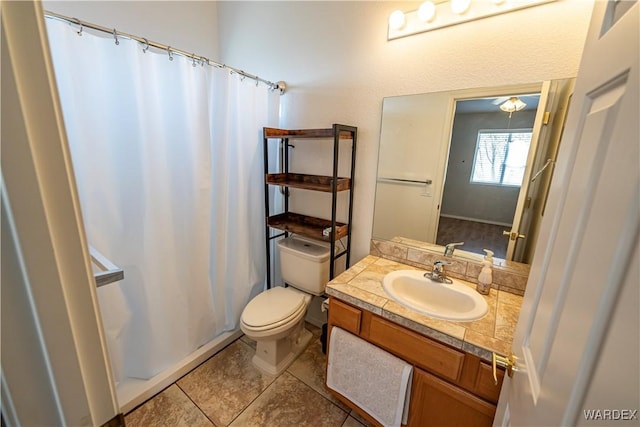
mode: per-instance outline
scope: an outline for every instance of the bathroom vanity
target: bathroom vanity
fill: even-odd
[[[408,419],[408,426],[452,425],[487,426],[492,424],[505,370],[497,366],[495,383],[492,362],[492,353],[503,355],[509,354],[513,333],[523,297],[494,289],[486,298],[490,311],[482,318],[468,323],[435,319],[398,304],[382,289],[382,279],[390,272],[413,267],[404,264],[370,255],[327,284],[326,292],[330,297],[328,324],[329,332],[335,326],[355,335],[411,364],[414,368]],[[374,425],[378,425],[375,420],[347,398],[334,391],[329,390],[339,399]]]

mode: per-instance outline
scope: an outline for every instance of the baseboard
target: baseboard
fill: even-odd
[[[102,425],[101,427],[125,427],[125,419],[123,414],[121,413],[120,413]]]
[[[242,330],[238,329],[230,332],[224,332],[183,359],[150,379],[146,380],[127,378],[117,386],[117,393],[121,412],[126,414],[164,389],[234,341],[243,335]]]
[[[462,220],[475,222],[488,224],[493,225],[502,226],[510,228],[512,227],[512,223],[505,223],[496,221],[492,221],[484,219],[475,218],[460,216],[446,214],[442,214],[439,216],[447,218]]]

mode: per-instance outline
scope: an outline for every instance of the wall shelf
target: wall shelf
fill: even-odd
[[[346,269],[350,266],[351,224],[353,209],[353,189],[357,132],[357,127],[335,124],[331,128],[321,129],[298,129],[294,130],[271,128],[267,127],[263,128],[264,149],[265,223],[267,274],[267,287],[271,288],[271,241],[282,236],[286,237],[291,233],[330,243],[330,265],[329,280],[333,279],[335,272],[335,261],[344,255],[346,259]],[[289,157],[290,139],[333,139],[333,166],[331,175],[312,175],[289,172]],[[289,207],[290,188],[294,188],[331,194],[331,219],[326,219],[290,212]],[[351,142],[350,177],[338,177],[339,145],[343,142]],[[269,173],[269,140],[279,140],[281,147],[281,173]],[[349,191],[347,224],[336,221],[337,201],[337,192]],[[269,198],[270,186],[278,186],[283,188],[284,201],[283,212],[272,213]],[[346,238],[346,245],[342,241],[343,251],[336,252],[336,241]],[[272,229],[280,230],[284,232],[273,236]]]
[[[314,239],[328,242],[332,240],[331,234],[324,236],[323,231],[327,229],[331,229],[332,225],[331,221],[289,212],[268,217],[268,226],[281,230],[289,232]],[[347,236],[349,228],[347,224],[336,222],[336,234],[335,241]]]
[[[334,128],[312,129],[303,129],[291,130],[272,128],[265,127],[263,129],[265,138],[291,138],[295,139],[312,138],[334,138],[337,134],[340,139],[352,139],[353,135],[352,131],[347,129],[341,130],[336,134]],[[346,126],[350,128],[357,129],[350,126]],[[345,125],[336,125],[340,127]]]
[[[333,191],[332,187],[333,177],[325,176],[285,173],[281,173],[279,174],[267,174],[266,179],[267,183],[277,185],[316,191],[329,192]],[[337,191],[344,191],[350,189],[350,178],[337,178]]]

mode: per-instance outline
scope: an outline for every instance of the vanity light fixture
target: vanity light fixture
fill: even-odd
[[[469,8],[471,4],[471,0],[451,0],[450,6],[452,14],[453,13],[459,15],[465,13]]]
[[[418,10],[407,12],[396,10],[389,15],[388,40],[392,40],[403,37],[484,18],[556,1],[555,0],[434,0],[429,0],[421,4]]]
[[[422,23],[430,22],[434,19],[436,10],[435,5],[432,1],[424,1],[420,6],[417,12],[418,18]]]
[[[396,10],[390,14],[389,21],[389,29],[400,30],[405,26],[405,13],[400,10]]]

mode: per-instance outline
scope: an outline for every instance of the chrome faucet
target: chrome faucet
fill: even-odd
[[[459,242],[457,243],[450,243],[445,246],[444,256],[447,257],[452,257],[453,254],[456,246],[459,246],[464,245],[464,242]]]
[[[450,284],[453,283],[452,280],[447,277],[445,272],[444,265],[450,265],[453,263],[441,260],[438,260],[434,263],[432,271],[424,274],[424,277],[437,282]]]

